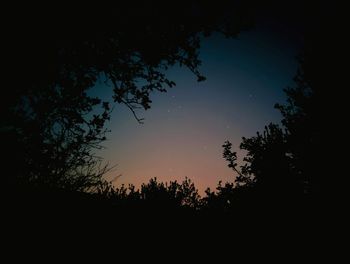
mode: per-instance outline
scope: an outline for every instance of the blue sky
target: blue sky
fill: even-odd
[[[106,149],[99,153],[107,161],[112,165],[117,164],[117,168],[106,177],[111,180],[115,175],[122,175],[114,184],[118,185],[131,183],[137,186],[153,177],[163,181],[176,180],[180,181],[186,177],[192,179],[201,192],[207,187],[214,188],[219,181],[233,181],[235,174],[227,167],[222,155],[222,144],[229,139],[237,150],[242,137],[252,136],[270,122],[279,122],[281,115],[273,107],[275,102],[285,102],[284,88],[293,84],[292,80],[297,68],[296,56],[298,52],[299,44],[295,37],[277,27],[267,30],[263,26],[254,30],[241,33],[238,39],[227,39],[218,34],[202,41],[200,56],[202,61],[201,72],[207,77],[206,81],[198,83],[195,76],[187,69],[176,66],[168,71],[168,77],[176,82],[176,86],[163,93],[155,93],[151,95],[152,105],[150,110],[138,112],[139,116],[145,118],[144,124],[137,123],[130,111],[124,105],[117,105],[113,113],[109,127],[111,131],[105,144]],[[97,87],[98,95],[104,97],[111,95],[111,88],[99,83]]]

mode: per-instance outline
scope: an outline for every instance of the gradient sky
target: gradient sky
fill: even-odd
[[[195,76],[188,69],[176,67],[169,70],[168,75],[177,84],[166,93],[154,93],[151,97],[153,102],[150,110],[138,112],[139,116],[145,118],[144,124],[139,124],[133,117],[132,113],[123,105],[117,105],[113,113],[109,127],[112,131],[104,144],[107,148],[98,154],[112,165],[118,164],[117,168],[105,177],[112,180],[116,175],[122,175],[113,183],[117,186],[131,183],[139,187],[141,183],[148,182],[150,178],[155,177],[162,181],[178,180],[182,181],[186,176],[194,181],[201,194],[208,187],[214,188],[219,181],[234,181],[235,175],[222,157],[222,144],[229,139],[237,150],[243,136],[247,137],[252,136],[270,122],[278,122],[281,118],[279,112],[273,108],[275,102],[285,102],[284,88],[291,84],[297,67],[295,57],[298,53],[300,41],[296,35],[281,24],[275,24],[266,22],[253,30],[241,33],[238,39],[227,39],[218,34],[203,40],[200,55],[202,62],[201,71],[208,79],[204,82],[197,83]],[[111,88],[98,84],[98,96],[109,97]]]

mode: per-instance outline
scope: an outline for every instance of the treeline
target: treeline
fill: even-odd
[[[168,211],[174,208],[192,212],[220,212],[230,214],[237,210],[258,211],[262,208],[303,208],[311,200],[322,206],[336,189],[328,187],[338,182],[332,178],[331,166],[327,166],[330,152],[323,149],[331,133],[336,134],[335,126],[324,124],[334,124],[332,107],[329,103],[335,89],[337,51],[333,41],[325,38],[323,29],[334,29],[322,13],[316,14],[305,35],[305,48],[299,59],[300,67],[295,79],[295,86],[286,89],[287,103],[276,106],[282,114],[282,125],[268,124],[263,131],[250,138],[243,138],[239,147],[248,152],[241,167],[237,165],[237,156],[231,143],[225,141],[223,156],[237,175],[235,183],[219,184],[215,191],[208,190],[202,199],[190,180],[182,182],[159,183],[154,179],[137,190],[132,186],[113,189],[102,177],[108,169],[94,153],[96,149],[100,149],[108,131],[105,126],[109,120],[113,107],[110,103],[88,95],[88,91],[102,78],[113,90],[113,101],[127,106],[138,121],[143,122],[136,111],[140,108],[147,109],[151,107],[150,93],[155,92],[165,92],[176,84],[168,79],[165,70],[176,64],[188,68],[200,82],[205,79],[200,72],[199,48],[201,38],[218,31],[229,37],[235,37],[242,30],[249,29],[253,25],[254,10],[239,1],[225,1],[225,5],[214,8],[191,0],[192,5],[171,9],[166,5],[147,6],[155,12],[143,13],[143,6],[134,7],[130,4],[118,9],[119,18],[114,21],[111,16],[102,15],[109,21],[101,20],[102,25],[76,35],[69,21],[63,26],[52,18],[52,25],[64,29],[47,37],[43,28],[23,24],[14,39],[13,56],[9,62],[10,78],[17,81],[8,89],[8,95],[2,100],[1,137],[4,156],[3,163],[5,192],[9,201],[19,201],[16,205],[32,207],[39,203],[46,208],[85,208],[99,207],[118,208],[157,208]],[[125,23],[130,14],[134,14],[132,23]],[[26,44],[20,37],[32,40]],[[17,61],[23,61],[20,69]],[[94,8],[87,10],[94,14]],[[110,26],[103,26],[108,21]],[[163,19],[160,24],[157,18]]]

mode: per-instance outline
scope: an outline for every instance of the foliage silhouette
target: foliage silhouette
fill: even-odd
[[[191,181],[166,184],[153,179],[138,190],[133,186],[113,188],[110,183],[100,180],[106,166],[96,170],[100,161],[93,156],[93,149],[99,147],[104,138],[104,122],[108,120],[112,106],[88,95],[87,91],[102,77],[109,78],[115,90],[115,101],[126,104],[134,112],[136,107],[149,108],[151,90],[162,90],[174,84],[166,80],[163,70],[175,63],[181,63],[189,68],[201,79],[198,69],[196,33],[202,32],[206,34],[214,30],[222,31],[221,11],[234,10],[218,3],[192,8],[196,1],[187,1],[188,6],[167,2],[154,9],[155,2],[149,1],[144,4],[129,1],[116,9],[99,6],[80,8],[55,7],[57,15],[42,7],[35,12],[23,5],[17,16],[26,21],[11,29],[13,42],[8,50],[10,73],[6,76],[12,84],[6,97],[2,97],[1,112],[1,136],[4,158],[3,174],[7,181],[16,184],[17,194],[11,186],[5,185],[8,201],[17,203],[6,203],[4,216],[6,229],[10,231],[9,239],[5,236],[5,245],[14,240],[15,253],[29,248],[40,254],[47,248],[56,248],[55,257],[65,251],[71,242],[73,251],[80,245],[87,245],[79,258],[86,255],[86,248],[92,248],[89,252],[108,252],[105,247],[107,241],[121,252],[118,242],[137,252],[136,245],[151,246],[146,256],[158,257],[151,241],[158,238],[169,253],[169,242],[180,240],[181,252],[199,245],[201,252],[211,251],[214,245],[222,246],[223,242],[231,251],[235,240],[251,253],[265,248],[274,255],[287,251],[289,258],[298,251],[312,255],[312,261],[324,247],[324,252],[330,252],[326,237],[329,225],[324,220],[327,215],[335,218],[335,214],[327,214],[322,203],[322,213],[310,221],[305,217],[281,217],[281,209],[293,212],[285,203],[290,199],[294,204],[301,195],[303,206],[307,196],[331,196],[343,183],[335,172],[339,163],[331,163],[330,159],[338,159],[338,153],[325,150],[329,135],[334,135],[332,143],[343,145],[344,139],[339,137],[335,117],[339,112],[329,102],[341,85],[337,85],[339,64],[337,60],[343,55],[333,35],[337,26],[331,25],[328,19],[312,33],[300,62],[301,66],[296,79],[296,87],[287,89],[289,104],[276,106],[283,114],[282,126],[271,124],[254,137],[243,139],[241,147],[248,152],[243,166],[239,167],[230,142],[224,144],[224,158],[238,175],[236,183],[219,183],[215,191],[208,189],[202,199]],[[229,34],[240,30],[245,18],[239,15]],[[53,247],[57,234],[61,235],[65,246]],[[47,235],[41,240],[45,247],[33,242],[33,238],[40,238],[40,230]],[[276,211],[268,211],[269,205],[284,202]],[[72,234],[80,237],[82,244],[70,240]],[[100,251],[90,245],[96,241],[104,248]],[[100,114],[90,115],[94,107],[101,109]],[[333,233],[339,224],[338,220],[331,228]],[[186,224],[181,225],[180,218],[186,219]],[[220,255],[226,251],[220,246]],[[314,246],[318,252],[312,252]],[[280,235],[275,237],[273,231]],[[88,193],[81,191],[94,190]]]
[[[334,133],[333,126],[325,126],[325,121],[332,123],[330,118],[333,113],[332,99],[329,87],[334,86],[333,82],[338,74],[332,67],[335,63],[333,56],[334,50],[334,45],[331,40],[325,40],[321,30],[322,26],[329,29],[330,25],[322,24],[308,30],[305,40],[304,50],[298,58],[299,68],[294,80],[295,85],[284,90],[287,96],[287,101],[286,105],[276,104],[275,108],[281,112],[283,118],[280,125],[274,124],[268,124],[262,133],[258,132],[256,136],[249,138],[242,138],[242,142],[239,147],[247,153],[243,160],[243,165],[238,169],[236,152],[232,151],[232,144],[227,141],[223,146],[223,156],[237,175],[232,193],[244,186],[249,194],[256,200],[261,201],[268,199],[267,202],[272,205],[277,205],[287,202],[292,205],[306,206],[311,199],[316,205],[321,207],[325,205],[325,201],[332,199],[332,181],[329,177],[332,173],[327,166],[329,157],[325,142]]]
[[[183,210],[197,211],[200,207],[200,197],[194,184],[190,179],[186,178],[181,184],[176,181],[171,181],[168,183],[158,182],[157,178],[153,178],[147,183],[142,184],[141,189],[135,190],[135,185],[130,185],[126,188],[123,184],[120,188],[112,188],[107,192],[105,192],[106,198],[118,204],[123,204],[127,207],[138,208],[138,210],[151,210],[154,212],[169,212],[180,209]]]
[[[296,190],[292,187],[295,185],[292,169],[292,153],[288,152],[286,136],[282,129],[277,125],[273,124],[269,124],[261,135],[258,131],[257,136],[250,138],[243,138],[243,141],[240,146],[240,149],[248,151],[243,160],[245,164],[241,166],[241,172],[238,171],[239,175],[236,179],[237,186],[245,185],[249,185],[266,191],[270,194],[279,192],[285,194],[290,193],[287,189],[293,189],[295,190],[290,190],[293,194]],[[224,157],[231,162],[232,159],[230,150],[231,146],[229,142],[226,142],[224,146]]]
[[[105,123],[109,120],[113,107],[109,103],[89,95],[88,91],[99,80],[104,80],[107,84],[112,86],[114,102],[126,105],[138,121],[142,122],[135,112],[139,108],[148,109],[151,105],[150,94],[154,91],[164,92],[176,84],[166,76],[166,70],[176,64],[186,67],[202,82],[205,78],[199,72],[200,61],[198,55],[201,37],[210,35],[211,31],[219,31],[228,36],[236,36],[239,31],[251,25],[251,8],[237,1],[223,1],[221,6],[190,1],[184,5],[146,1],[148,2],[124,1],[115,6],[75,5],[68,7],[55,7],[55,12],[48,6],[26,5],[17,10],[18,22],[10,32],[11,40],[8,63],[10,71],[7,77],[11,80],[16,80],[2,104],[1,137],[4,142],[4,153],[10,153],[4,163],[7,171],[12,171],[7,180],[11,183],[34,183],[40,185],[59,186],[63,188],[80,191],[94,190],[103,184],[101,176],[108,170],[94,154],[106,137]]]

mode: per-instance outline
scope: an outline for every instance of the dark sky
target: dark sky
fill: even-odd
[[[218,34],[203,40],[200,55],[202,62],[201,71],[208,79],[204,82],[197,83],[195,76],[185,68],[175,67],[169,70],[169,77],[178,84],[166,93],[156,93],[151,96],[153,103],[150,110],[138,112],[139,116],[145,118],[144,124],[138,124],[129,110],[121,105],[116,106],[109,127],[112,131],[104,144],[107,148],[100,153],[111,164],[118,164],[117,169],[107,175],[107,179],[113,179],[115,175],[123,174],[113,183],[117,186],[131,183],[137,186],[153,177],[157,177],[160,181],[181,180],[187,176],[194,181],[201,192],[208,187],[214,188],[219,181],[233,181],[235,176],[222,157],[222,144],[229,139],[237,150],[242,137],[252,136],[270,122],[279,122],[281,115],[273,107],[276,102],[285,102],[283,88],[293,84],[292,80],[297,68],[296,56],[300,49],[302,41],[295,28],[285,24],[280,19],[277,24],[274,20],[266,19],[252,30],[241,33],[237,39],[227,39]],[[108,97],[111,89],[100,84],[98,88],[98,95]]]

